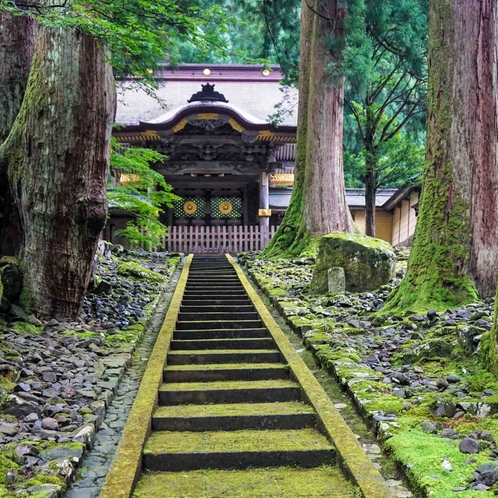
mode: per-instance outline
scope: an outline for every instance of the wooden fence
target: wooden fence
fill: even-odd
[[[279,227],[271,226],[266,229],[256,226],[170,226],[168,229],[168,236],[163,239],[163,250],[173,252],[194,253],[198,254],[203,253],[233,253],[264,249]]]

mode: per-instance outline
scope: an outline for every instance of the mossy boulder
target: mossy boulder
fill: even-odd
[[[315,294],[323,294],[329,291],[328,270],[332,268],[340,267],[344,268],[346,291],[352,292],[361,292],[374,290],[387,283],[394,275],[396,257],[390,244],[382,240],[361,235],[337,232],[322,237],[319,243],[317,261],[310,286],[311,292]]]

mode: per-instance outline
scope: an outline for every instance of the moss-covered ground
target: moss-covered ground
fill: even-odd
[[[303,345],[337,385],[351,399],[343,413],[354,408],[374,430],[389,459],[405,471],[415,495],[442,498],[453,496],[473,497],[491,495],[498,489],[497,483],[482,492],[472,488],[477,484],[472,475],[481,464],[495,461],[494,449],[498,440],[498,382],[489,370],[490,332],[493,316],[493,304],[477,302],[461,307],[462,317],[456,315],[456,310],[449,310],[432,315],[410,313],[401,315],[381,309],[387,297],[399,279],[371,293],[311,296],[309,290],[314,262],[312,258],[267,261],[250,255],[241,255],[248,272],[293,330],[301,336]],[[478,439],[480,450],[475,456],[459,452],[459,441],[468,434]],[[409,380],[406,385],[392,379],[394,373],[405,374]],[[435,427],[435,433],[423,432],[422,423],[428,421]],[[476,431],[488,431],[492,441],[482,440]],[[406,269],[406,257],[397,267],[399,278]],[[453,470],[446,471],[442,463],[447,459]],[[439,409],[444,403],[449,407],[449,413]],[[453,383],[443,382],[452,376],[456,379]],[[442,436],[453,433],[453,438]],[[318,370],[314,375],[324,375]]]

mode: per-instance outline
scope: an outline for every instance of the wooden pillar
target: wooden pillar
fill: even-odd
[[[269,210],[269,175],[265,172],[261,172],[260,177],[260,210]],[[268,243],[269,231],[269,216],[263,216],[259,215],[259,221],[261,232],[263,247]]]

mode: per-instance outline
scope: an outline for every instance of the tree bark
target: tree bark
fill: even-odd
[[[353,232],[353,225],[350,213],[346,203],[343,166],[342,143],[343,115],[343,76],[337,76],[332,87],[327,69],[330,62],[340,63],[342,56],[341,42],[345,37],[344,20],[347,9],[340,7],[340,0],[328,0],[325,4],[312,0],[303,0],[301,13],[300,64],[298,126],[298,136],[296,152],[295,178],[291,200],[280,228],[264,252],[264,256],[296,256],[307,251],[312,237],[338,231]],[[326,39],[332,36],[339,40],[337,51],[331,52]]]
[[[430,4],[428,111],[427,122],[427,147],[420,210],[407,274],[392,300],[392,304],[406,308],[443,308],[460,305],[476,298],[476,288],[482,298],[494,295],[498,268],[498,211],[497,118],[497,91],[496,78],[497,62],[496,3],[485,0],[470,0],[463,2],[456,0],[432,0]]]
[[[24,287],[22,297],[22,305],[42,318],[55,317],[76,317],[80,312],[90,274],[91,264],[99,236],[105,222],[107,210],[106,191],[110,137],[114,114],[114,91],[111,70],[97,41],[72,29],[55,29],[38,27],[36,48],[23,104],[9,137],[0,150],[0,166],[7,166],[16,204],[20,212],[25,241],[23,251]]]
[[[304,187],[304,176],[306,165],[307,127],[309,89],[310,71],[310,59],[312,32],[314,15],[308,5],[307,0],[302,0],[301,12],[300,37],[299,94],[296,153],[295,157],[294,182],[290,203],[282,222],[279,228],[263,253],[266,256],[280,255],[291,248],[296,239],[296,235],[299,229],[302,218]],[[315,2],[310,1],[310,6]]]
[[[15,16],[7,12],[0,12],[0,145],[5,141],[20,110],[28,79],[32,57],[35,45],[35,21],[29,17]],[[22,234],[18,212],[13,200],[11,193],[6,169],[0,169],[0,255],[19,256],[22,244]]]
[[[340,66],[342,59],[342,52],[345,36],[345,19],[347,11],[344,3],[339,0],[328,0],[324,2],[317,2],[318,15],[314,14],[311,54],[310,87],[308,111],[307,147],[303,215],[306,228],[312,236],[320,236],[333,232],[353,232],[352,219],[346,201],[343,164],[343,126],[344,80],[339,69],[334,76],[330,74],[330,66]],[[330,39],[334,39],[336,44],[334,49],[330,49]]]
[[[376,203],[376,183],[377,185],[375,156],[367,152],[366,163],[366,168],[364,180],[365,184],[365,203],[366,207],[365,212],[365,234],[368,236],[375,237],[376,233],[376,219],[375,217],[376,211],[375,207]]]

